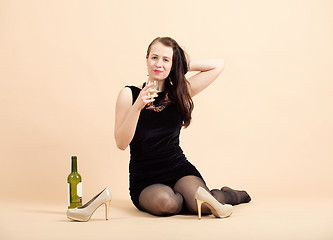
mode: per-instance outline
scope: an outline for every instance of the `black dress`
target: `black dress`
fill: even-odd
[[[198,170],[188,161],[179,145],[179,137],[182,121],[180,113],[177,111],[176,106],[171,104],[166,106],[164,110],[158,112],[144,108],[141,110],[134,136],[130,144],[130,162],[129,166],[130,180],[130,193],[132,201],[137,208],[142,210],[139,204],[139,197],[142,190],[153,184],[165,184],[172,188],[179,179],[185,176],[193,175],[203,179]],[[133,99],[132,105],[136,100],[141,90],[141,89],[135,86],[125,86],[131,88]],[[155,98],[154,105],[158,105],[159,102],[165,98],[166,92],[159,92],[157,97]]]

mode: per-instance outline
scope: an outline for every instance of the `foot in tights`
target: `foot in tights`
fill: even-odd
[[[242,203],[247,203],[251,201],[251,198],[247,192],[243,190],[235,190],[230,188],[226,186],[225,186],[221,188],[221,191],[229,194],[230,201],[229,199],[230,204],[234,205]]]
[[[222,186],[220,193],[224,194],[223,195],[223,202],[227,204],[235,205],[243,203],[247,203],[251,201],[251,198],[247,192],[243,190],[235,190],[230,188],[226,186],[224,186],[223,188]]]

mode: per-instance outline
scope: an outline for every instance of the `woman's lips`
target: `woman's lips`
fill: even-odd
[[[162,73],[163,71],[158,70],[154,70],[155,73]]]

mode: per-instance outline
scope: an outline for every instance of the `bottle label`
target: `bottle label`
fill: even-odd
[[[77,185],[77,195],[80,197],[82,197],[82,182],[79,182]]]

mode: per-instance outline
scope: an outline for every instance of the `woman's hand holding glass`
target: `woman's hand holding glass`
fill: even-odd
[[[155,97],[157,97],[158,87],[159,85],[157,81],[148,81],[146,85],[141,91],[136,102],[139,104],[139,108],[141,109],[145,107],[153,104],[151,103],[155,101]]]

